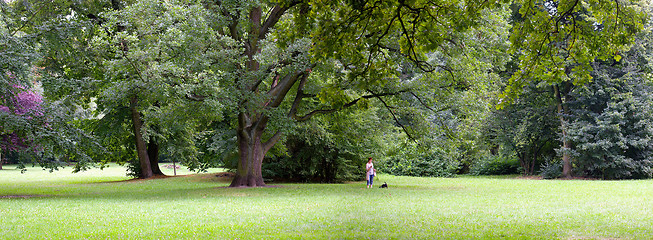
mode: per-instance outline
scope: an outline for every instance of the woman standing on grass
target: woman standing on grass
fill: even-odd
[[[372,188],[373,183],[373,179],[375,175],[376,171],[374,168],[372,161],[372,157],[369,157],[366,166],[366,172],[367,188]]]

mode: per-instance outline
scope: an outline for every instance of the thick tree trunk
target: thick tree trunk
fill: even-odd
[[[3,165],[2,156],[2,152],[0,149],[0,170],[3,170]]]
[[[235,176],[230,185],[230,187],[262,187],[267,185],[263,181],[261,166],[262,168],[262,162],[264,155],[261,150],[261,146],[260,142],[257,144],[250,144],[240,141],[239,144],[240,151],[239,155],[238,169]]]
[[[139,177],[143,179],[150,178],[154,175],[152,169],[145,142],[141,131],[143,126],[140,113],[137,108],[138,102],[138,98],[134,96],[131,100],[130,105],[131,114],[135,139],[137,154],[139,161],[141,169],[141,173]]]
[[[157,142],[153,140],[149,140],[151,141],[148,143],[147,152],[148,156],[152,170],[153,175],[164,175],[159,166],[159,146]]]
[[[261,137],[264,131],[264,128],[251,127],[252,125],[246,114],[242,113],[239,116],[238,136],[239,158],[236,175],[232,181],[230,187],[261,187],[265,185],[262,175],[262,162],[266,152],[261,141]]]
[[[558,85],[553,85],[557,106],[558,115],[560,120],[561,125],[562,139],[563,147],[562,156],[563,166],[562,177],[567,178],[572,178],[572,169],[571,158],[569,154],[569,150],[571,146],[567,136],[567,125],[565,117],[564,117],[566,112],[564,106],[564,101],[561,95],[560,90]]]
[[[266,120],[256,114],[250,115],[243,112],[238,115],[239,123],[237,133],[239,152],[239,158],[236,175],[232,181],[230,187],[256,187],[265,186],[261,168],[263,159],[266,152],[261,141],[261,136],[265,130]],[[260,65],[254,57],[259,51],[259,34],[261,30],[261,26],[262,8],[252,8],[249,14],[249,19],[251,24],[245,54],[248,58],[247,65],[247,70],[251,72],[259,71]],[[247,87],[254,91],[256,88]]]

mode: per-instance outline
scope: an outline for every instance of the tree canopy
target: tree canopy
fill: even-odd
[[[403,164],[449,169],[450,174],[466,168],[492,146],[485,146],[481,134],[493,104],[518,111],[504,111],[514,117],[523,113],[533,121],[519,121],[525,131],[512,136],[513,150],[525,152],[520,158],[528,174],[534,172],[537,155],[526,160],[526,153],[542,147],[542,138],[549,144],[552,136],[543,136],[552,126],[538,125],[532,114],[551,117],[538,110],[519,112],[520,103],[535,104],[546,110],[549,102],[537,92],[525,92],[553,85],[558,101],[560,121],[563,136],[568,132],[566,98],[574,89],[558,89],[562,83],[579,87],[591,81],[596,62],[620,62],[647,20],[648,3],[644,1],[506,1],[373,0],[369,1],[242,1],[172,0],[119,1],[115,0],[73,1],[61,0],[44,2],[25,0],[2,4],[2,59],[3,104],[8,99],[11,74],[24,82],[36,81],[43,87],[46,105],[62,110],[57,122],[70,132],[75,128],[96,147],[86,149],[62,148],[59,157],[86,156],[78,163],[81,169],[88,162],[121,161],[130,164],[134,176],[148,178],[161,173],[158,169],[159,152],[201,169],[203,156],[234,156],[236,172],[232,187],[265,185],[262,168],[266,156],[279,160],[289,155],[292,161],[309,161],[301,148],[323,147],[322,155],[354,168],[362,154],[383,153],[360,148],[362,144],[390,149],[388,159],[401,159],[403,155],[420,161]],[[354,142],[368,127],[352,127],[358,134],[350,135],[341,129],[347,124],[369,124],[393,126],[371,136],[376,140]],[[375,121],[353,121],[352,117],[363,113],[374,115],[360,118]],[[404,172],[396,162],[387,164],[397,172]],[[516,121],[495,121],[510,128]],[[515,104],[514,99],[521,95],[529,99]],[[235,144],[235,149],[217,145],[225,143]],[[311,129],[318,135],[299,133]],[[402,143],[387,144],[390,138]],[[74,147],[82,141],[71,141]]]

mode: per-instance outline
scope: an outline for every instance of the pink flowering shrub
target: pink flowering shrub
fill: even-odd
[[[43,99],[40,95],[30,90],[26,90],[24,87],[20,86],[14,85],[11,92],[13,96],[9,96],[8,103],[14,106],[14,114],[23,116],[24,115],[31,114],[38,115],[38,116],[42,115],[41,106]],[[10,108],[6,106],[0,105],[0,111],[10,112]]]
[[[9,96],[2,96],[2,102],[10,106],[0,105],[0,111],[7,113],[10,115],[5,121],[12,121],[31,120],[36,116],[43,116],[43,113],[41,105],[44,99],[38,94],[21,86],[13,85]],[[0,147],[5,150],[15,151],[16,150],[29,148],[29,141],[26,136],[22,136],[13,129],[9,129],[8,130],[4,123],[0,128]]]

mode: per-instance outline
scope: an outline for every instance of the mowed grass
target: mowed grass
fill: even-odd
[[[150,180],[127,180],[124,168],[114,166],[104,170],[95,169],[71,175],[69,168],[51,173],[37,169],[29,169],[24,175],[17,170],[0,170],[0,196],[13,196],[0,198],[0,239],[649,239],[653,238],[653,180],[631,181],[534,180],[500,177],[417,178],[380,175],[380,181],[389,183],[390,189],[365,189],[364,182],[340,184],[279,184],[269,188],[237,189],[224,188],[229,182],[213,173],[195,174],[184,172],[187,176]]]

